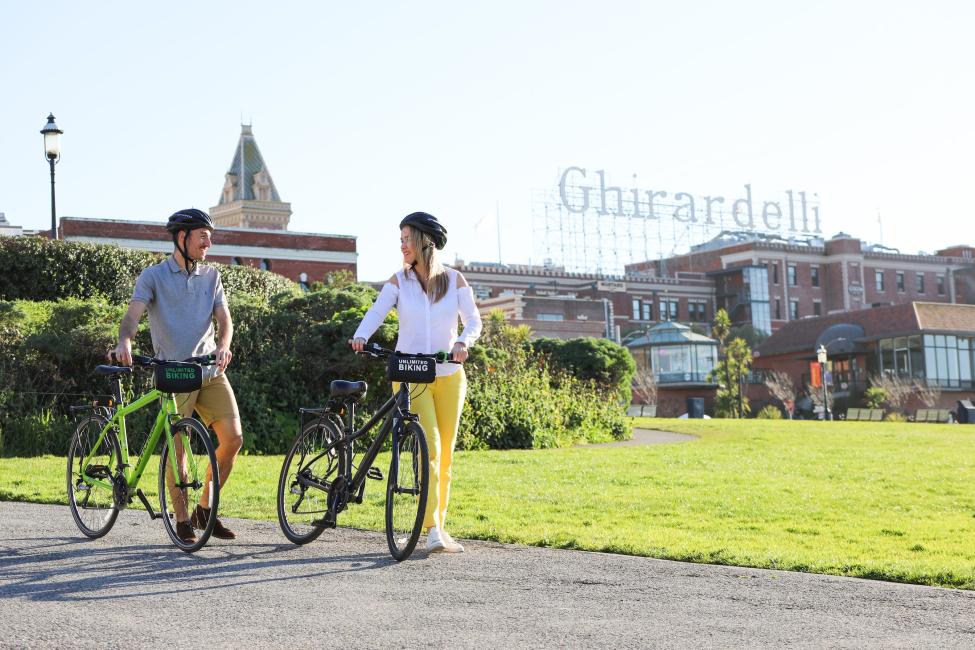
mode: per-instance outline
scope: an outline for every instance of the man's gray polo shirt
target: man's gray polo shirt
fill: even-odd
[[[215,268],[199,263],[191,276],[171,256],[164,261],[145,269],[138,277],[132,299],[147,304],[151,336],[156,358],[168,360],[182,360],[186,358],[213,353],[216,348],[213,317],[215,308],[227,303],[219,272]],[[205,377],[216,374],[216,366],[204,367]]]

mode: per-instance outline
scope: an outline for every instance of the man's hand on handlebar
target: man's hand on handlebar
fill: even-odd
[[[352,348],[355,352],[359,353],[363,352],[366,344],[366,340],[360,337],[352,339],[351,338],[348,342]]]
[[[131,366],[132,362],[131,341],[127,339],[121,339],[115,348],[107,353],[106,358],[110,364],[122,366]]]

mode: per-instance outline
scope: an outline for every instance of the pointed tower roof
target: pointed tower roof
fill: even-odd
[[[222,193],[219,204],[242,200],[257,200],[253,189],[256,176],[263,172],[263,180],[270,185],[270,200],[277,202],[281,201],[280,197],[261,154],[252,130],[252,125],[241,124],[241,133],[234,157],[226,175],[236,177],[232,193]]]

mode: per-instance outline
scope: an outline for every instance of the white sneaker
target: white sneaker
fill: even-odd
[[[446,544],[442,538],[441,533],[438,528],[432,528],[429,533],[426,545],[426,552],[431,553],[442,552],[447,550]]]
[[[440,537],[445,545],[444,551],[454,553],[463,553],[464,549],[463,545],[457,542],[445,531],[441,531]]]

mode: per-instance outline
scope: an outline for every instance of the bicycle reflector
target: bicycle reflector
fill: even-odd
[[[434,383],[436,376],[436,364],[435,359],[424,356],[417,356],[398,352],[389,355],[387,370],[387,377],[392,381],[415,384],[425,384]]]
[[[189,393],[199,390],[202,386],[203,373],[201,365],[192,363],[178,362],[167,362],[156,366],[154,370],[155,386],[157,390],[166,393]]]

